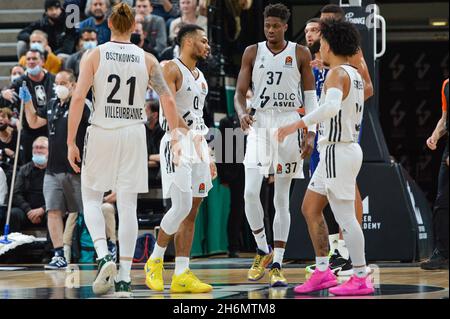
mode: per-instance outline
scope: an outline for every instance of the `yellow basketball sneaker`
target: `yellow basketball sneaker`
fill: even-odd
[[[269,253],[267,254],[258,249],[252,266],[249,270],[248,273],[248,280],[252,281],[256,281],[260,279],[264,276],[265,270],[266,267],[272,262],[273,256],[273,251],[271,247],[269,245]]]
[[[163,270],[164,270],[163,266],[163,262],[162,258],[158,258],[152,259],[149,258],[145,266],[145,270],[146,278],[145,282],[148,288],[155,291],[164,291]]]
[[[269,273],[270,281],[270,286],[273,287],[286,287],[288,286],[287,281],[279,267],[272,267],[272,268]],[[274,264],[278,265],[277,263]]]
[[[213,287],[210,285],[202,282],[194,275],[190,269],[188,269],[180,275],[173,275],[172,280],[170,291],[172,293],[207,293],[212,291]]]

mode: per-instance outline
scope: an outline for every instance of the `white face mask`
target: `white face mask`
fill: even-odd
[[[58,98],[61,99],[65,99],[69,96],[70,92],[68,88],[66,86],[60,85],[56,85],[55,88],[55,92]]]
[[[16,80],[21,77],[21,74],[14,74],[16,75],[11,75],[11,83],[12,83]]]

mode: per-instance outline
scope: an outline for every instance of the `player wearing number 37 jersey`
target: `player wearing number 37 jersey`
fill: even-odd
[[[149,84],[158,93],[171,129],[175,131],[179,126],[188,129],[177,113],[174,99],[168,88],[157,60],[129,41],[134,28],[134,16],[131,9],[128,5],[121,3],[114,7],[108,22],[109,27],[112,31],[111,41],[104,44],[84,55],[80,65],[80,73],[77,86],[70,105],[68,131],[68,159],[74,170],[79,173],[79,151],[76,146],[75,139],[83,108],[85,97],[91,87],[93,92],[93,112],[85,139],[85,148],[81,174],[82,194],[85,221],[93,241],[98,258],[98,272],[93,285],[93,292],[100,295],[107,293],[114,283],[116,295],[120,297],[131,297],[131,283],[130,272],[138,231],[136,211],[138,193],[148,191],[146,137],[144,124],[147,120],[144,108],[146,91]],[[108,252],[105,231],[105,222],[101,209],[104,191],[112,190],[117,193],[117,203],[119,218],[119,230],[118,234],[120,253],[120,268],[116,277],[116,266]]]

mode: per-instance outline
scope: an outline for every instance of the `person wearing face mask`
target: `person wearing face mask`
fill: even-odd
[[[131,35],[130,42],[131,42],[141,48],[146,52],[153,54],[158,60],[160,52],[156,51],[156,47],[147,39],[149,38],[145,36],[143,28],[143,24],[138,22],[135,22],[135,29],[133,33]]]
[[[45,107],[49,101],[53,98],[54,94],[53,86],[55,77],[43,68],[44,60],[42,53],[38,50],[32,49],[27,52],[26,57],[26,73],[19,78],[11,85],[9,89],[2,91],[0,98],[0,107],[7,107],[17,114],[20,107],[20,100],[18,97],[19,89],[22,85],[22,82],[25,81],[28,88],[35,107],[39,109]],[[47,132],[46,128],[32,129],[29,125],[25,118],[22,123],[23,127],[21,138],[21,148],[22,158],[25,163],[31,160],[32,155],[31,150],[33,141],[39,136],[47,136]]]
[[[48,35],[48,44],[51,48],[54,54],[62,58],[66,57],[73,52],[75,46],[76,32],[75,28],[66,25],[66,14],[62,8],[59,0],[45,0],[44,6],[45,12],[41,19],[32,23],[20,32],[17,37],[18,42],[17,47],[17,55],[19,59],[25,54],[28,46],[30,35],[36,30],[40,30],[44,32]]]
[[[80,33],[80,37],[78,47],[78,51],[70,56],[65,62],[64,69],[68,69],[72,70],[77,78],[79,74],[79,67],[81,59],[88,50],[96,48],[98,44],[97,39],[97,32],[95,28],[87,27],[82,29]]]
[[[25,73],[25,69],[22,65],[16,64],[18,65],[14,65],[10,70],[10,78],[11,84],[13,83]]]
[[[50,73],[55,75],[61,70],[62,64],[62,59],[57,56],[53,53],[51,48],[48,44],[47,35],[46,33],[40,30],[35,30],[30,36],[30,49],[34,49],[39,51],[46,56],[45,62],[43,68],[50,72]],[[22,56],[19,61],[19,65],[26,66],[26,56]]]
[[[46,174],[44,180],[44,194],[48,215],[48,226],[51,239],[54,247],[55,255],[49,264],[44,267],[48,269],[61,269],[67,266],[63,250],[63,213],[82,212],[81,187],[80,175],[74,173],[67,160],[67,121],[71,97],[76,84],[76,79],[72,71],[62,71],[57,74],[55,81],[55,87],[56,97],[49,102],[46,108],[35,110],[29,91],[25,88],[20,90],[19,97],[24,101],[25,109],[25,115],[30,127],[35,128],[47,126],[49,139],[49,157]],[[89,106],[90,102],[86,100],[83,115],[78,133],[76,138],[78,147],[82,150],[90,112]]]
[[[107,22],[107,18],[110,7],[110,2],[107,0],[89,0],[86,6],[89,10],[91,16],[88,18],[80,22],[79,26],[78,31],[82,30],[87,27],[94,28],[97,33],[97,39],[98,45],[105,43],[109,41],[111,36],[111,31],[108,26]]]
[[[48,146],[48,141],[47,137],[38,137],[33,143],[32,150],[33,154],[32,161],[20,167],[16,176],[13,193],[12,208],[10,218],[10,228],[11,232],[18,232],[30,226],[46,226],[46,218],[45,213],[46,209],[43,191],[43,185],[45,170],[47,166]],[[0,214],[0,224],[2,228],[6,220],[6,209],[5,212]]]
[[[17,130],[10,126],[10,122],[12,117],[12,111],[8,108],[1,108],[0,111],[0,165],[8,176],[10,176],[12,172],[13,163],[14,159],[17,140]],[[21,165],[20,161],[18,165]]]
[[[159,148],[160,150],[160,144],[165,132],[161,127],[159,121],[159,101],[155,99],[148,102],[146,106],[146,110],[148,121],[146,124],[147,144],[148,157],[149,179],[149,187],[156,186],[162,187],[161,186],[160,159]]]

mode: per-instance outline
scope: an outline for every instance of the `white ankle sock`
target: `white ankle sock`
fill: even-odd
[[[329,242],[330,250],[333,254],[335,250],[338,249],[339,235],[339,233],[335,234],[333,234],[329,235]]]
[[[259,233],[257,234],[253,233],[258,249],[259,249],[265,253],[269,253],[269,248],[267,242],[265,231],[265,229],[264,229]]]
[[[318,270],[322,272],[327,270],[329,266],[329,257],[327,256],[323,257],[316,257],[316,266]]]
[[[189,262],[190,258],[188,257],[176,257],[175,260],[175,275],[179,275],[186,271],[188,268],[189,270]]]
[[[156,242],[154,248],[154,249],[150,257],[150,259],[154,259],[159,258],[164,259],[164,255],[167,248],[168,247],[160,247]]]
[[[355,275],[359,278],[364,278],[366,277],[368,273],[367,272],[367,267],[365,266],[361,266],[363,267],[353,267],[353,271],[354,275]]]
[[[282,264],[285,250],[284,248],[274,248],[274,254],[273,263],[278,263],[280,266],[281,268]]]
[[[122,281],[129,282],[131,281],[130,274],[131,270],[132,262],[131,260],[120,260],[119,272],[118,273],[116,280],[117,282]]]

